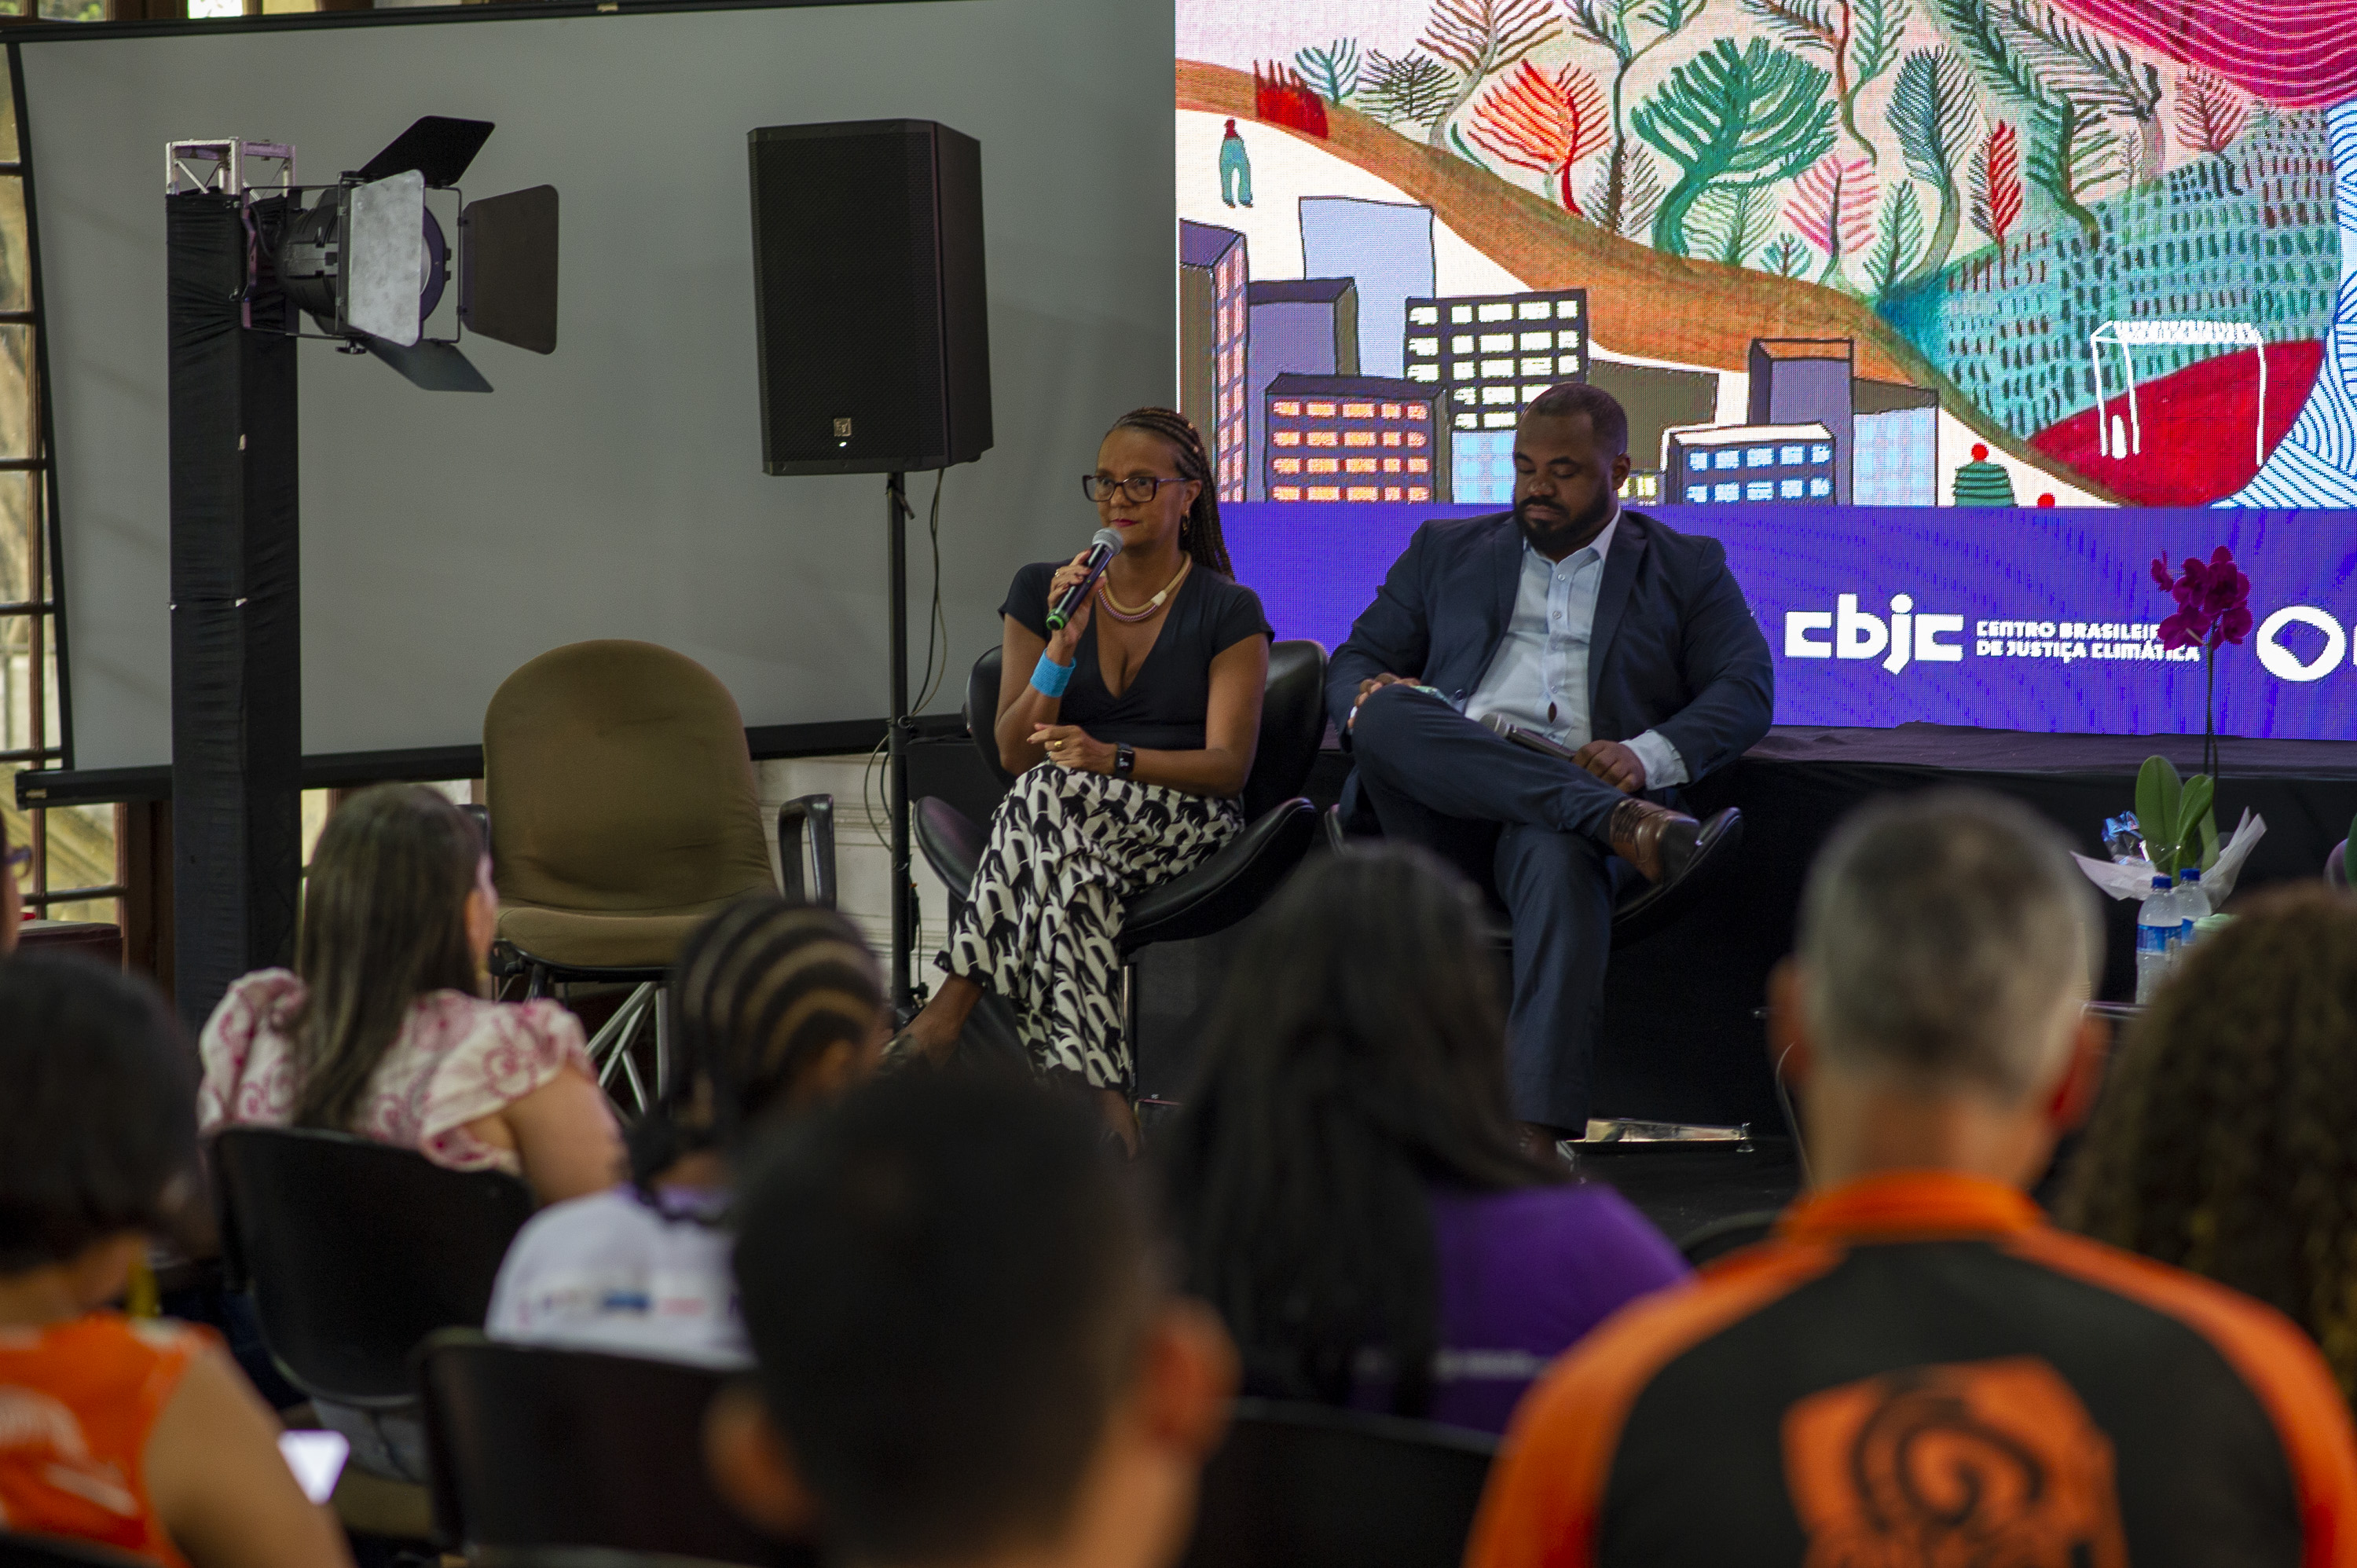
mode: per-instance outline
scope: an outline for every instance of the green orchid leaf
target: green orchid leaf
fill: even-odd
[[[2139,769],[2135,794],[2136,813],[2150,861],[2157,873],[2173,875],[2181,785],[2176,768],[2164,756],[2149,756]]]
[[[2215,791],[2215,779],[2210,776],[2198,774],[2183,781],[2173,841],[2182,852],[2189,852],[2196,842],[2201,822],[2211,814]]]
[[[2205,875],[2214,867],[2219,853],[2219,836],[2215,811],[2204,812],[2200,823],[2201,849],[2201,868]]]

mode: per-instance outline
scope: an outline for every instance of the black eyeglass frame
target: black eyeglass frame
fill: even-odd
[[[1120,495],[1125,496],[1134,504],[1143,505],[1150,502],[1163,486],[1193,482],[1182,476],[1136,476],[1116,479],[1092,473],[1081,476],[1082,493],[1092,503],[1109,501]],[[1134,487],[1141,484],[1148,486],[1145,494],[1139,495]],[[1097,489],[1101,484],[1108,493],[1100,496]]]

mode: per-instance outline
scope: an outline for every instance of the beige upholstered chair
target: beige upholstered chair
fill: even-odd
[[[643,1105],[651,1096],[627,1050],[649,1011],[656,1015],[658,1077],[667,1056],[657,990],[683,940],[708,916],[748,893],[776,890],[742,719],[730,693],[707,670],[679,653],[650,643],[609,639],[559,647],[522,665],[500,686],[485,713],[483,746],[491,849],[500,907],[498,933],[505,972],[528,973],[528,995],[561,981],[631,981],[638,988],[590,1046],[603,1080],[623,1075]],[[780,853],[791,892],[802,891],[802,826],[810,821],[817,855],[817,900],[834,902],[831,797],[791,801],[780,819]]]

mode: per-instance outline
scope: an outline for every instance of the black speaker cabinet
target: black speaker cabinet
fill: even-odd
[[[764,467],[772,475],[921,470],[974,459],[992,444],[979,143],[931,121],[892,120],[758,128],[748,137]]]

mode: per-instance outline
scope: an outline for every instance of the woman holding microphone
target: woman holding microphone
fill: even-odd
[[[891,1049],[944,1060],[985,988],[1008,999],[1036,1071],[1094,1091],[1111,1131],[1135,1154],[1134,1061],[1123,1027],[1117,943],[1125,900],[1198,865],[1243,826],[1238,797],[1253,763],[1273,634],[1255,594],[1232,581],[1207,453],[1191,422],[1170,409],[1141,408],[1123,416],[1107,435],[1082,489],[1125,544],[1066,625],[1050,631],[1048,612],[1085,575],[1084,555],[1021,568],[1003,606],[1004,665],[994,734],[1004,767],[1018,778],[994,814],[974,885],[936,962],[947,978]]]

